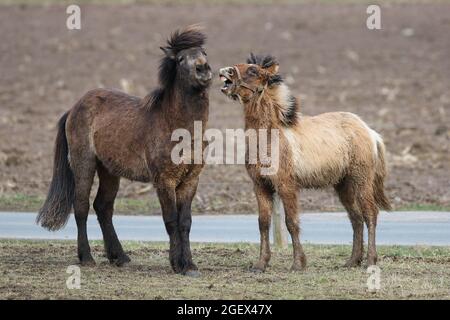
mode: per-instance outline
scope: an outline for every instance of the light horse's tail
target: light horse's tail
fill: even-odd
[[[387,211],[391,211],[392,209],[390,202],[388,198],[385,193],[384,185],[384,181],[386,177],[387,173],[385,157],[385,148],[384,144],[381,139],[380,141],[377,141],[377,156],[375,172],[375,178],[373,184],[373,188],[374,192],[375,202],[378,207]]]
[[[70,167],[68,156],[69,150],[65,129],[67,118],[70,112],[66,112],[61,118],[58,123],[58,131],[55,144],[53,175],[47,197],[43,206],[39,211],[36,222],[45,228],[51,231],[59,230],[66,225],[74,200],[75,185],[73,173]]]

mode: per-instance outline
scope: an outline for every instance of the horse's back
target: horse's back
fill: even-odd
[[[356,151],[361,156],[370,158],[377,153],[377,142],[382,143],[381,136],[367,125],[358,115],[348,112],[330,112],[311,117],[306,117],[300,127],[300,132],[304,132],[304,138],[319,139],[323,142],[328,141],[330,145],[328,149],[333,150],[332,145],[339,146],[342,151],[347,152],[352,157]]]
[[[284,136],[290,148],[292,156],[292,162],[295,173],[303,187],[312,188],[320,188],[337,183],[342,176],[342,174],[349,165],[350,160],[349,151],[349,147],[344,130],[333,118],[327,115],[323,116],[310,117],[304,116],[300,118],[298,125],[283,130]]]
[[[85,157],[91,157],[99,161],[113,174],[135,180],[148,181],[148,170],[145,161],[145,138],[142,134],[146,131],[140,129],[144,122],[139,108],[142,99],[117,90],[103,89],[95,89],[86,93],[71,110],[66,128],[70,152]]]
[[[313,116],[305,116],[301,117],[298,125],[293,128],[282,130],[292,152],[294,168],[304,187],[320,188],[336,184],[356,165],[355,161],[359,162],[356,166],[373,166],[376,152],[376,145],[374,146],[372,141],[374,137],[370,128],[356,115],[346,112],[332,112]]]
[[[68,119],[68,123],[76,123],[77,126],[82,124],[91,125],[95,118],[112,111],[116,112],[124,112],[129,113],[129,110],[137,109],[141,102],[141,98],[130,95],[115,89],[107,89],[99,88],[88,91],[75,105],[70,111],[70,114]]]

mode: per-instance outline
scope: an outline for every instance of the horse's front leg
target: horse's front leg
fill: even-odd
[[[178,225],[180,237],[181,254],[179,262],[179,267],[182,271],[181,272],[186,275],[195,277],[200,275],[197,267],[193,262],[190,247],[190,241],[189,236],[192,222],[191,205],[197,189],[199,177],[196,177],[184,182],[178,187],[176,191],[178,215]]]
[[[178,225],[178,214],[176,200],[176,196],[175,187],[170,185],[165,185],[163,186],[159,186],[156,188],[158,196],[162,210],[163,219],[165,224],[166,230],[169,236],[170,240],[170,244],[169,257],[170,263],[174,272],[179,273],[183,271],[180,267],[180,263],[182,248],[180,241],[180,235]]]
[[[287,228],[291,236],[293,248],[293,255],[294,257],[292,266],[290,271],[298,271],[302,270],[306,268],[306,257],[304,253],[303,248],[300,242],[300,229],[299,222],[298,205],[297,190],[293,187],[288,184],[283,184],[279,189],[279,195],[283,203],[284,208],[285,212],[285,220]]]
[[[269,237],[271,218],[273,207],[273,197],[274,193],[272,189],[262,183],[255,183],[254,188],[258,204],[259,216],[258,220],[260,233],[260,256],[257,262],[252,265],[251,271],[256,272],[264,272],[269,262],[271,255]]]

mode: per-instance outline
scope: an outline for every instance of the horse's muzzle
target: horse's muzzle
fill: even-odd
[[[223,85],[221,88],[221,90],[223,93],[228,95],[231,88],[231,86],[233,83],[232,79],[231,78],[233,70],[233,68],[231,67],[224,67],[226,68],[221,68],[219,71],[219,75],[220,79],[223,83]]]
[[[199,82],[203,85],[207,85],[211,82],[213,74],[212,74],[210,66],[207,64],[203,64],[205,65],[197,65],[196,68],[196,77]]]

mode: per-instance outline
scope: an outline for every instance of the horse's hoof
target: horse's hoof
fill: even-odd
[[[129,255],[123,254],[122,256],[118,258],[111,261],[110,262],[115,264],[117,267],[121,267],[130,262],[131,262],[131,259],[127,256]]]
[[[292,272],[297,272],[304,271],[306,268],[306,266],[303,266],[299,264],[294,263],[291,267],[290,270]]]
[[[377,264],[377,258],[375,257],[368,257],[367,262],[367,266],[373,266]]]
[[[95,260],[91,257],[83,259],[80,260],[80,265],[83,266],[95,266],[96,264]]]
[[[253,273],[261,273],[265,272],[265,267],[257,265],[251,266],[249,270]]]
[[[190,270],[186,271],[183,275],[184,275],[188,277],[197,278],[201,277],[201,273],[197,270]]]
[[[361,265],[361,261],[359,258],[358,260],[354,259],[351,259],[347,261],[344,265],[345,268],[352,268],[359,267]]]

